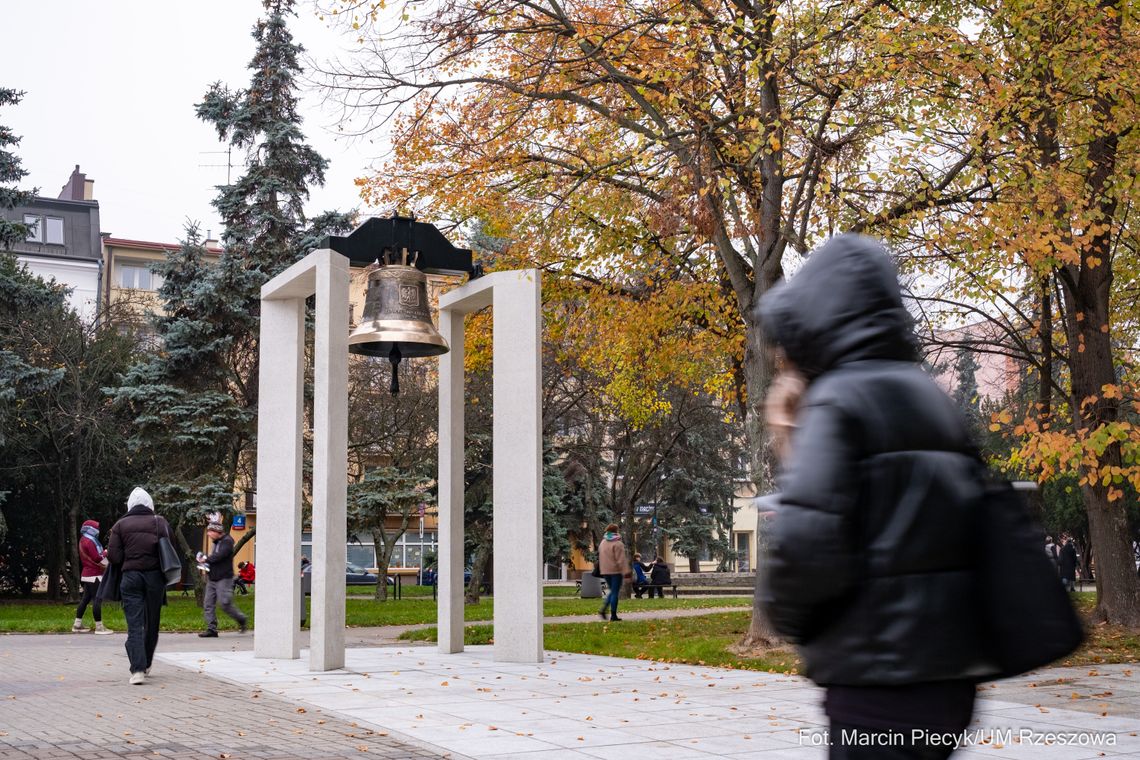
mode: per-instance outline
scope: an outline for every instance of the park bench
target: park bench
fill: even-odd
[[[647,592],[651,589],[661,589],[663,593],[663,590],[669,588],[672,590],[672,599],[678,599],[678,587],[679,585],[676,580],[672,580],[671,582],[663,584],[653,584],[651,583],[642,585],[643,593]]]

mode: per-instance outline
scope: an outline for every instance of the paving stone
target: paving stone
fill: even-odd
[[[362,730],[350,721],[316,709],[300,711],[296,704],[257,689],[229,683],[158,662],[144,686],[131,686],[121,637],[44,636],[0,636],[0,760],[155,760],[217,760],[221,758],[279,760],[363,760],[370,758],[439,758],[443,754]],[[108,646],[106,639],[118,639],[117,646]],[[358,749],[367,743],[368,753]]]

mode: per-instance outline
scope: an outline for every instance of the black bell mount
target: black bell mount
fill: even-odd
[[[391,395],[399,394],[398,369],[402,358],[436,356],[448,351],[449,347],[432,323],[427,297],[425,272],[448,274],[468,274],[471,279],[482,275],[482,267],[472,262],[472,251],[455,247],[433,226],[408,217],[395,216],[389,219],[371,218],[346,237],[328,236],[321,245],[346,256],[352,265],[360,267],[380,265],[369,274],[361,322],[349,335],[349,349],[352,353],[387,358],[392,366]]]
[[[435,226],[409,217],[395,215],[389,218],[371,217],[347,236],[327,236],[319,247],[330,249],[347,257],[353,266],[362,267],[368,266],[383,258],[405,250],[411,254],[407,263],[425,272],[443,274],[467,274],[473,279],[483,274],[481,265],[473,261],[472,250],[453,246]]]

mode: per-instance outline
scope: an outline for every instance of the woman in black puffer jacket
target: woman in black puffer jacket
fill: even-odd
[[[995,671],[985,652],[979,621],[972,613],[971,531],[982,484],[964,422],[951,401],[919,366],[910,318],[903,305],[893,265],[881,244],[863,236],[845,235],[831,239],[811,255],[799,273],[764,296],[758,309],[765,331],[807,383],[801,399],[776,399],[770,408],[796,402],[795,426],[779,483],[781,491],[772,528],[765,590],[768,614],[776,629],[799,647],[808,676],[826,688],[832,758],[945,758],[951,751],[914,738],[912,729],[957,733],[969,724],[977,680]]]

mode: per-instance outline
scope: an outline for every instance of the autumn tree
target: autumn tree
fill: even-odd
[[[993,160],[975,170],[991,187],[991,196],[925,217],[921,226],[889,224],[880,227],[908,249],[910,265],[938,277],[939,293],[926,299],[982,316],[997,328],[994,350],[1019,355],[1036,381],[1037,395],[1027,418],[1015,418],[1013,409],[996,412],[992,427],[1006,430],[1020,443],[1010,463],[1031,470],[1039,479],[1076,478],[1087,519],[1097,578],[1097,619],[1140,626],[1140,596],[1124,499],[1127,487],[1140,485],[1140,430],[1137,426],[1134,358],[1137,325],[1134,296],[1137,256],[1136,213],[1140,142],[1136,133],[1140,58],[1135,14],[1126,1],[1091,3],[1063,0],[1046,4],[1012,0],[991,5],[971,5],[971,27],[940,61],[944,67],[974,72],[970,103],[960,111],[985,127],[981,135]]]
[[[427,6],[401,4],[402,23],[372,4],[338,2],[333,10],[357,30],[361,50],[355,59],[326,67],[332,89],[360,117],[358,132],[393,125],[394,159],[363,184],[367,199],[460,220],[480,219],[492,233],[521,242],[517,253],[555,275],[615,290],[642,275],[651,284],[644,307],[667,294],[691,306],[694,322],[730,327],[721,337],[728,366],[709,383],[733,391],[747,425],[753,481],[765,488],[770,471],[760,406],[774,368],[754,308],[758,299],[783,276],[785,252],[805,253],[853,205],[867,222],[898,217],[978,191],[956,179],[975,154],[965,141],[947,140],[920,154],[893,131],[919,110],[912,99],[931,83],[926,76],[910,82],[895,72],[932,32],[957,24],[939,5],[898,7],[871,1],[841,4],[776,2],[582,3],[452,0]],[[692,369],[683,340],[645,344],[632,338],[610,352],[629,393],[653,415],[663,402],[645,392],[637,374],[657,361]],[[902,153],[914,155],[887,193],[868,177],[868,165]],[[755,615],[751,638],[762,644],[771,636],[760,615]],[[648,320],[610,324],[607,335],[620,336]],[[862,189],[841,195],[841,185]]]

